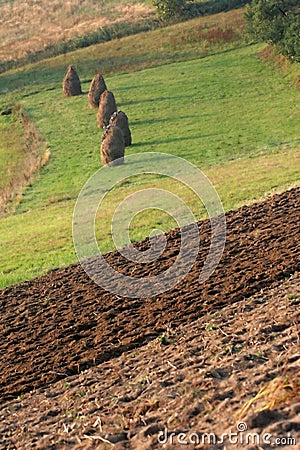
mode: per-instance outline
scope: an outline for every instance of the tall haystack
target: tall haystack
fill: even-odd
[[[64,96],[72,96],[81,95],[82,93],[80,80],[76,71],[76,70],[73,65],[69,65],[64,78],[63,81],[63,90]]]
[[[117,107],[114,95],[111,91],[105,90],[102,94],[100,98],[100,100],[97,117],[97,123],[99,128],[105,128],[109,123],[110,118],[115,111],[117,111]]]
[[[127,115],[122,111],[118,111],[113,114],[110,119],[109,124],[113,126],[117,126],[122,130],[124,137],[125,146],[130,146],[132,143],[131,131],[130,131],[128,119]]]
[[[101,160],[104,166],[110,166],[119,165],[124,163],[124,151],[125,153],[124,137],[122,132],[120,128],[116,126],[111,126],[109,125],[104,132],[102,137],[102,141],[100,150],[101,156]]]
[[[89,104],[91,108],[98,108],[99,106],[100,99],[101,95],[107,88],[105,81],[102,75],[99,73],[94,77],[92,81],[89,89],[88,98]]]

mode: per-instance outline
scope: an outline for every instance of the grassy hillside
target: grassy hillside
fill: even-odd
[[[64,266],[76,261],[71,236],[73,208],[81,187],[100,165],[99,152],[101,133],[96,126],[96,112],[89,109],[86,95],[63,99],[61,85],[62,76],[68,62],[76,63],[85,93],[94,74],[98,70],[103,71],[108,87],[114,92],[119,107],[129,115],[134,144],[126,153],[143,153],[149,151],[172,153],[187,159],[198,166],[213,182],[227,210],[262,197],[274,191],[280,191],[299,183],[299,170],[297,164],[300,149],[299,120],[299,92],[280,71],[260,60],[256,54],[263,46],[244,46],[239,36],[243,28],[241,12],[234,12],[196,20],[173,27],[96,46],[5,74],[0,77],[0,89],[7,103],[18,101],[28,111],[47,141],[51,152],[49,164],[41,170],[40,177],[27,189],[15,214],[0,221],[1,248],[0,261],[0,287],[37,276],[55,267]],[[112,193],[105,213],[99,212],[97,230],[102,251],[111,249],[110,222],[114,208],[122,198],[141,187],[142,180],[132,180],[127,186],[121,186]],[[149,216],[143,215],[132,224],[131,239],[141,239],[158,225],[165,230],[175,225],[167,216],[156,216],[149,227]],[[168,180],[152,179],[145,180],[143,186],[155,185],[173,190],[187,202],[198,218],[205,216],[203,208],[189,192]],[[6,92],[8,84],[11,92]]]
[[[298,131],[299,113],[297,106],[299,95],[297,91],[289,88],[280,75],[261,64],[255,56],[255,47],[246,48],[203,59],[171,64],[152,69],[107,78],[108,87],[114,92],[118,104],[129,116],[135,145],[126,151],[130,153],[157,151],[175,154],[186,158],[203,169],[224,163],[230,160],[278,151],[282,146],[292,147],[300,143]],[[24,197],[19,208],[20,212],[37,207],[67,196],[74,198],[78,195],[78,187],[82,185],[88,174],[92,174],[99,164],[99,147],[101,132],[96,128],[95,111],[90,110],[87,104],[86,96],[66,99],[62,97],[60,86],[53,90],[40,92],[26,98],[24,105],[41,130],[51,147],[53,157],[39,182]],[[84,83],[83,90],[88,91],[88,84]]]
[[[139,70],[143,68],[157,66],[166,63],[193,59],[217,52],[243,45],[245,24],[244,19],[244,11],[241,9],[189,21],[164,28],[131,36],[82,49],[26,66],[0,75],[0,93],[22,91],[23,96],[33,91],[55,87],[61,82],[67,66],[70,62],[77,67],[81,79],[88,80],[99,70],[104,74],[117,74]]]
[[[133,24],[145,17],[149,16],[153,11],[150,0],[111,0],[107,1],[93,0],[70,0],[66,2],[62,0],[44,0],[37,2],[33,0],[28,1],[0,2],[0,37],[2,45],[0,51],[0,62],[23,58],[31,54],[57,44],[116,23],[129,23]]]

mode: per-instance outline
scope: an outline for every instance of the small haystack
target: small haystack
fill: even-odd
[[[124,137],[125,146],[130,146],[132,143],[131,131],[130,131],[128,119],[127,115],[122,111],[118,111],[113,114],[110,119],[109,124],[113,126],[117,126],[122,130]]]
[[[120,128],[116,126],[111,126],[109,125],[103,134],[102,138],[102,142],[100,151],[101,155],[101,160],[104,166],[110,166],[119,165],[124,163],[124,151],[125,147],[124,142],[124,137],[122,132]]]
[[[102,93],[107,89],[105,81],[102,75],[99,73],[94,77],[92,81],[89,89],[88,98],[89,104],[91,108],[98,108],[99,106],[100,98]]]
[[[116,110],[117,112],[117,107],[114,95],[111,91],[105,90],[102,94],[100,100],[97,117],[97,123],[99,128],[104,128],[109,125],[109,121],[112,115]]]
[[[69,65],[64,78],[63,81],[63,90],[64,96],[72,96],[81,95],[82,93],[80,80],[76,71],[76,70],[73,65]]]

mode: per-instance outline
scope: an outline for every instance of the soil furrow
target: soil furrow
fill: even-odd
[[[210,311],[251,296],[262,289],[284,279],[299,269],[299,207],[300,189],[296,188],[257,204],[243,207],[226,215],[227,235],[225,250],[219,265],[211,277],[204,284],[199,284],[198,278],[210,244],[210,221],[199,222],[201,244],[197,261],[185,279],[172,289],[155,297],[138,300],[118,297],[102,289],[91,280],[78,264],[65,269],[55,270],[40,278],[0,291],[0,349],[0,364],[2,368],[0,376],[0,397],[2,401],[13,398],[34,388],[44,386],[68,375],[77,373],[81,370],[117,356],[123,352],[146,343],[160,335],[170,327],[191,322]],[[157,274],[169,267],[180,246],[180,230],[173,230],[167,234],[168,242],[165,252],[156,262],[147,267],[143,264],[135,264],[127,261],[115,251],[106,256],[108,262],[122,272],[129,275],[134,270],[136,277]],[[136,245],[140,249],[148,248],[148,240]]]

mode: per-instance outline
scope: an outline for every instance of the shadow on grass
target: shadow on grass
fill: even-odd
[[[162,102],[170,100],[170,101],[177,100],[186,99],[184,100],[190,99],[194,99],[196,95],[191,95],[183,94],[185,95],[171,96],[166,96],[151,98],[140,100],[131,100],[123,102],[122,103],[122,107],[125,106],[139,104],[149,103],[153,103]]]
[[[182,137],[174,138],[172,137],[161,140],[148,141],[135,143],[132,144],[131,148],[143,147],[144,146],[154,145],[167,144],[176,142],[185,143],[186,141],[190,141],[208,137],[215,136],[216,133],[210,133],[212,134],[200,135],[195,135],[186,137]]]
[[[243,7],[247,4],[249,4],[251,0],[209,0],[201,2],[194,2],[187,5],[186,12],[187,16],[193,17],[214,14],[224,12]]]
[[[149,125],[154,125],[160,123],[180,122],[182,120],[188,119],[195,120],[199,115],[191,115],[187,116],[170,117],[164,118],[153,118],[145,120],[136,120],[130,121],[130,126]]]

